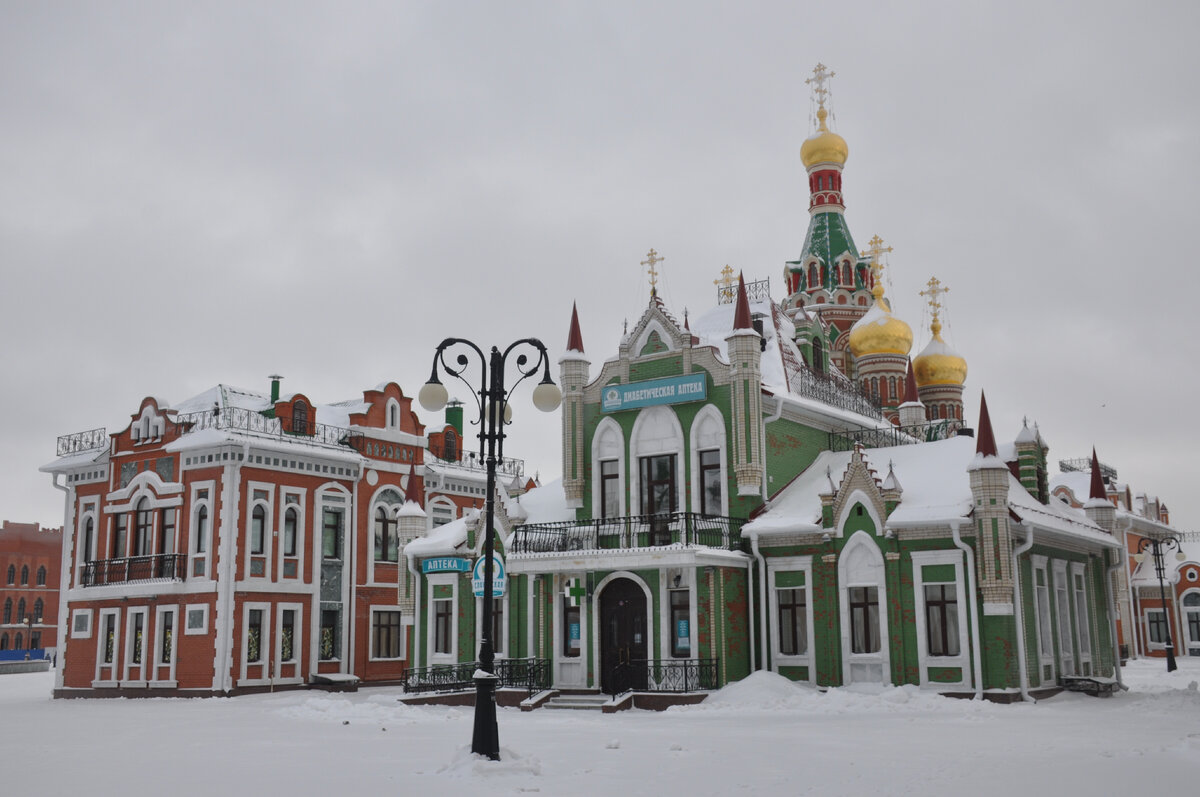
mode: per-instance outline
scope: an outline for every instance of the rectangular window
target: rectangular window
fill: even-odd
[[[802,587],[776,590],[778,614],[778,626],[780,655],[804,655],[807,651],[807,618],[806,589]]]
[[[246,662],[255,663],[261,661],[262,623],[263,611],[259,609],[250,609],[248,615],[246,645]]]
[[[173,554],[175,550],[176,509],[160,509],[160,520],[159,543],[158,552],[161,554]]]
[[[339,658],[340,648],[339,631],[339,609],[323,609],[321,613],[320,646],[320,660],[331,660]]]
[[[1049,657],[1053,655],[1053,647],[1049,592],[1047,581],[1047,571],[1039,568],[1036,572],[1036,601],[1039,625],[1039,642],[1042,656]]]
[[[562,656],[571,658],[579,657],[581,650],[581,610],[579,606],[572,606],[569,598],[563,596],[563,621]]]
[[[132,613],[131,619],[130,640],[130,662],[136,665],[142,663],[143,657],[143,643],[145,616],[143,612],[140,611]]]
[[[111,665],[114,661],[114,654],[117,618],[115,613],[104,614],[103,627],[103,634],[102,639],[104,646],[102,658],[103,663]]]
[[[323,513],[322,558],[336,560],[341,558],[342,525],[343,510],[339,508],[325,508]]]
[[[645,515],[676,512],[676,471],[674,454],[643,457],[640,461],[641,475],[641,513]]]
[[[174,611],[164,611],[160,616],[161,627],[160,632],[160,649],[159,662],[162,664],[170,664],[172,659],[173,639]]]
[[[434,654],[452,654],[452,642],[451,638],[452,622],[452,600],[442,599],[433,601],[434,627]]]
[[[258,505],[253,508],[251,519],[250,544],[250,553],[256,555],[264,554],[265,546],[266,510],[262,505]]]
[[[200,506],[196,515],[195,552],[198,554],[206,553],[208,537],[208,510],[206,506]]]
[[[280,629],[280,660],[284,663],[291,662],[295,659],[294,647],[296,620],[296,610],[286,609],[281,612]]]
[[[124,558],[126,555],[126,540],[128,517],[128,513],[119,513],[114,516],[114,531],[112,551],[112,558]]]
[[[397,520],[389,516],[386,510],[380,506],[377,510],[374,533],[375,541],[375,557],[376,561],[394,562],[398,561],[398,549]]]
[[[721,493],[720,452],[716,449],[699,452],[699,463],[701,491],[701,514],[716,516],[722,514],[721,501]]]
[[[678,658],[685,658],[691,656],[690,615],[690,594],[687,589],[670,590],[671,624],[671,656]]]
[[[956,584],[924,585],[927,651],[929,656],[958,656],[961,652],[959,635]]]
[[[1082,574],[1076,572],[1073,576],[1075,586],[1074,605],[1076,615],[1077,639],[1080,656],[1086,658],[1090,657],[1090,630],[1088,620],[1087,602],[1084,578]]]
[[[401,642],[401,611],[373,611],[372,616],[372,646],[371,657],[377,659],[393,659],[400,658]]]
[[[849,599],[852,653],[877,653],[880,649],[878,587],[851,587],[849,591]]]
[[[285,512],[284,525],[284,533],[283,552],[285,557],[293,557],[297,555],[298,517],[298,512],[294,509],[289,509]]]
[[[134,556],[140,556],[148,555],[152,553],[151,547],[153,518],[152,511],[142,504],[136,512],[136,522],[134,544]]]
[[[620,516],[619,473],[619,464],[617,460],[605,460],[600,463],[601,468],[600,483],[602,518],[614,518]]]
[[[1060,650],[1063,658],[1069,662],[1073,657],[1072,633],[1068,594],[1064,574],[1060,571],[1055,571],[1055,600],[1058,625]],[[1073,674],[1073,666],[1066,666],[1067,674]]]
[[[1146,615],[1149,639],[1151,643],[1165,645],[1167,634],[1166,618],[1164,611],[1160,609],[1146,609]]]

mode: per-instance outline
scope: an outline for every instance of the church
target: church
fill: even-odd
[[[510,667],[536,672],[544,695],[622,695],[621,705],[662,706],[765,670],[819,687],[910,684],[947,694],[1010,701],[1058,690],[1072,678],[1108,678],[1118,674],[1113,576],[1124,560],[1103,498],[1075,508],[1050,497],[1046,445],[1039,431],[1024,428],[998,441],[982,397],[975,428],[968,426],[963,402],[967,361],[943,339],[939,313],[946,288],[934,278],[923,293],[932,312],[930,343],[913,358],[913,329],[893,313],[881,277],[887,249],[878,235],[860,252],[845,217],[842,177],[849,146],[828,124],[828,71],[819,64],[812,77],[817,127],[800,150],[810,187],[809,226],[800,255],[784,264],[784,297],[774,298],[767,280],[748,283],[726,271],[710,311],[679,321],[654,290],[658,253],[649,250],[650,300],[618,346],[596,363],[585,349],[579,310],[573,309],[561,361],[562,480],[501,503],[494,626],[497,654]],[[417,582],[410,685],[417,688],[475,660],[483,584],[469,573],[483,548],[482,522],[473,514],[438,527],[404,548]]]

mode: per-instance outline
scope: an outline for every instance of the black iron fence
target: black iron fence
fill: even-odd
[[[109,439],[105,426],[94,429],[65,435],[57,437],[56,456],[61,457],[71,454],[103,448],[108,445]]]
[[[473,675],[479,666],[476,662],[461,663],[406,669],[403,676],[403,689],[410,693],[465,691],[475,689]],[[501,688],[511,688],[526,689],[530,694],[548,688],[550,683],[550,668],[548,659],[527,658],[523,659],[496,659],[493,670]]]
[[[183,581],[186,576],[186,556],[182,554],[162,554],[92,561],[84,564],[81,575],[81,585],[85,587],[167,580]]]
[[[477,470],[486,470],[486,461],[484,457],[476,452],[464,450],[460,445],[451,448],[445,447],[432,440],[428,447],[428,452],[435,458],[445,462],[452,462],[457,465]],[[520,459],[505,457],[497,458],[497,473],[512,476],[522,476],[524,472],[524,462]]]
[[[857,444],[865,448],[877,448],[897,446],[916,443],[921,441],[899,428],[881,428],[875,429],[849,430],[838,432],[830,432],[828,436],[828,448],[832,451],[852,451]]]
[[[803,396],[815,399],[829,405],[875,419],[882,419],[882,412],[877,401],[863,392],[852,382],[843,376],[817,373],[807,368],[802,368],[793,373],[790,385],[793,391]]]
[[[682,512],[524,525],[516,527],[509,550],[514,554],[638,548],[678,544],[741,551],[743,543],[739,533],[745,519]]]
[[[634,660],[618,664],[614,669],[609,684],[608,693],[615,695],[630,691],[669,693],[683,693],[716,689],[718,685],[718,659],[670,659],[666,660]]]

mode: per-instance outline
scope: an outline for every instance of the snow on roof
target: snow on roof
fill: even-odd
[[[58,458],[38,468],[39,472],[55,472],[89,465],[107,460],[109,452],[108,445],[86,451],[68,454]]]
[[[474,510],[463,516],[433,529],[425,536],[415,539],[407,543],[404,548],[405,555],[412,558],[422,558],[469,553],[466,549],[467,531],[468,522],[479,515],[478,510]]]
[[[902,446],[864,450],[864,460],[878,472],[884,472],[890,461],[896,478],[903,486],[900,503],[887,520],[888,525],[912,525],[945,523],[966,517],[972,509],[972,495],[967,471],[975,456],[975,439],[958,435],[945,440]],[[828,491],[827,467],[835,484],[839,483],[850,462],[852,452],[827,452],[820,454],[810,467],[770,501],[766,510],[742,529],[749,535],[820,531],[821,515],[820,493]],[[1018,515],[1039,527],[1113,545],[1115,541],[1088,520],[1082,512],[1059,505],[1043,505],[1030,495],[1010,473],[1009,505]]]
[[[575,511],[567,506],[561,478],[532,489],[517,498],[522,508],[527,514],[526,522],[530,524],[570,521],[575,519]]]
[[[1090,473],[1081,471],[1058,473],[1049,480],[1049,488],[1052,493],[1060,487],[1067,489],[1077,503],[1081,504],[1088,500],[1090,492]]]

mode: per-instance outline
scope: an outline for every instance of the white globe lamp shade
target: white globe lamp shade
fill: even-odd
[[[1132,558],[1133,558],[1136,563],[1140,564],[1144,561],[1145,553],[1138,553],[1134,554]]]
[[[448,399],[448,392],[445,386],[439,382],[428,382],[419,390],[418,399],[423,408],[431,412],[438,412],[446,406]]]
[[[542,382],[537,385],[533,392],[532,399],[535,406],[539,411],[546,412],[553,412],[558,408],[561,402],[562,394],[558,387],[552,382]]]
[[[1186,553],[1180,549],[1175,556],[1176,560],[1181,562],[1186,561],[1187,557]]]

